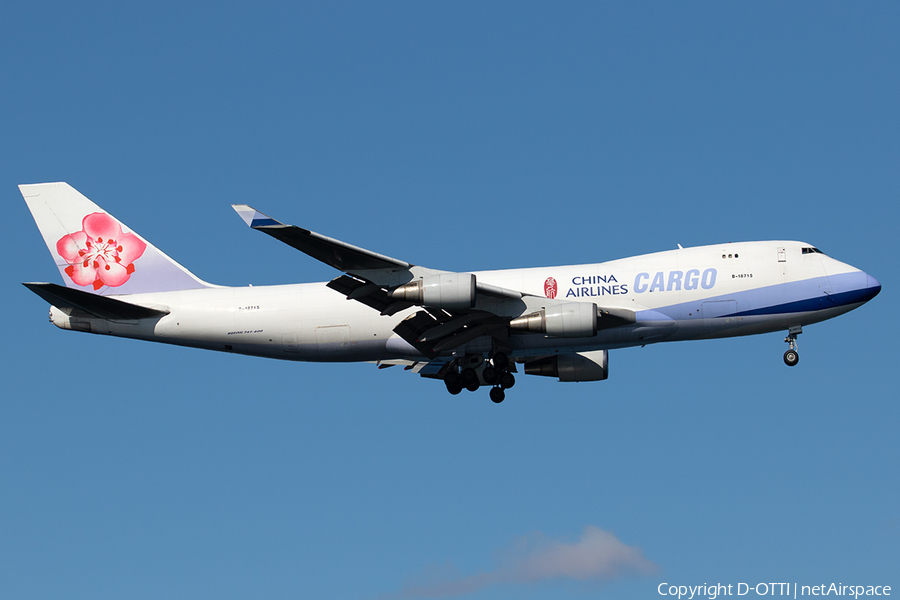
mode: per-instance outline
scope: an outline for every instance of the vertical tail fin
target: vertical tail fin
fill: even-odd
[[[213,287],[197,277],[66,183],[45,183],[19,186],[21,192],[67,287],[104,295],[112,295],[157,292]]]

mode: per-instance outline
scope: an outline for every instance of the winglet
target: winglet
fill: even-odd
[[[245,222],[250,228],[256,228],[264,226],[285,225],[276,220],[246,204],[235,204],[231,206]]]

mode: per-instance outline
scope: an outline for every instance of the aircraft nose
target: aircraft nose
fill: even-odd
[[[870,275],[866,273],[867,289],[866,288],[867,294],[866,300],[869,300],[875,297],[881,290],[881,285],[879,281]]]

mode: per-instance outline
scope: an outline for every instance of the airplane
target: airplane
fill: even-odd
[[[491,401],[501,403],[519,372],[571,382],[599,381],[608,378],[608,350],[665,342],[719,338],[787,331],[784,363],[794,367],[799,361],[796,340],[803,327],[841,315],[866,303],[879,293],[882,285],[867,273],[830,257],[808,243],[793,241],[741,242],[676,249],[594,264],[472,272],[452,272],[432,269],[369,251],[297,226],[284,224],[243,203],[232,207],[250,228],[260,231],[343,272],[329,282],[265,286],[227,287],[206,283],[66,183],[44,183],[18,186],[66,284],[23,283],[50,304],[50,321],[59,328],[277,359],[318,362],[374,362],[381,368],[400,366],[424,377],[441,380],[452,395],[488,386]]]

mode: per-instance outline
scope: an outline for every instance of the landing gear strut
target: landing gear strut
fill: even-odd
[[[798,326],[799,327],[793,327],[789,329],[788,335],[785,339],[785,342],[789,344],[789,348],[784,355],[784,361],[787,366],[795,366],[799,361],[799,354],[797,350],[796,337],[802,332],[802,328]]]
[[[490,360],[494,368],[501,372],[505,370],[508,366],[509,362],[507,355],[501,352],[496,352],[492,354],[492,355]]]

